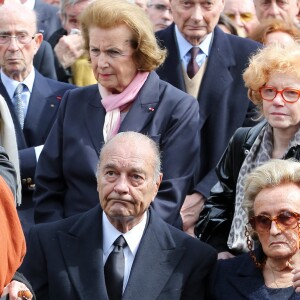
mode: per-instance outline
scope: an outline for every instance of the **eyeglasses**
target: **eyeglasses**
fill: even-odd
[[[248,12],[249,13],[243,13],[239,14],[229,13],[226,14],[233,22],[238,14],[241,21],[246,23],[251,21],[252,19],[253,21],[254,15],[252,13]]]
[[[250,218],[249,222],[251,226],[255,231],[260,232],[267,232],[270,230],[272,222],[275,221],[277,228],[283,231],[296,228],[298,223],[300,220],[300,214],[299,214],[295,212],[283,211],[285,212],[282,212],[278,215],[272,218],[272,217],[265,215],[260,215]]]
[[[275,87],[271,86],[264,86],[259,88],[259,92],[263,100],[269,101],[273,101],[274,99],[277,95],[279,93],[283,99],[285,101],[289,103],[293,103],[298,101],[300,97],[300,90],[292,88],[285,88],[282,90],[277,90]]]
[[[0,35],[0,44],[5,44],[10,43],[11,39],[14,38],[18,41],[19,44],[27,44],[31,42],[35,37],[35,36],[36,35],[32,36],[25,34],[18,34],[14,36],[12,35],[2,35],[4,34]]]
[[[166,6],[162,4],[151,4],[153,5],[149,5],[149,7],[153,7],[157,10],[161,12],[164,12],[169,11],[169,13],[172,13],[171,9]]]

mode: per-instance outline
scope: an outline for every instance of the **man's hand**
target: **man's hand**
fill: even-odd
[[[3,290],[3,292],[1,296],[2,297],[8,294],[9,296],[9,300],[19,300],[17,299],[31,300],[33,296],[32,295],[28,288],[27,289],[26,285],[18,281],[13,280],[13,281],[6,286]]]
[[[55,47],[54,46],[54,51],[60,63],[63,67],[65,69],[71,66],[84,52],[84,42],[82,36],[79,34],[73,34],[61,37],[59,41]]]
[[[195,225],[198,220],[200,212],[202,211],[204,205],[205,199],[200,193],[193,193],[195,194],[187,195],[186,197],[180,212],[183,224],[183,230],[190,235],[194,237],[195,237],[194,230]]]
[[[226,259],[234,257],[234,255],[233,255],[229,252],[226,251],[218,253],[218,259]]]
[[[295,289],[296,292],[299,293],[300,293],[300,269],[298,268],[299,269],[295,268],[297,269],[292,270],[292,274],[294,275],[292,281],[293,281],[293,285]]]

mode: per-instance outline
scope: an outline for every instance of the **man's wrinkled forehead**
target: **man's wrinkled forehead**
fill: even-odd
[[[144,164],[151,163],[154,159],[154,154],[149,145],[143,141],[139,141],[132,139],[129,140],[122,137],[117,137],[107,143],[102,149],[100,159],[108,161],[114,159],[114,160],[118,159],[124,161],[130,161],[134,162],[137,161]]]

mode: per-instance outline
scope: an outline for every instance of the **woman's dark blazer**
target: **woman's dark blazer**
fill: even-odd
[[[255,300],[262,299],[266,300],[271,299],[275,299],[270,296],[266,288],[262,272],[254,263],[249,253],[246,253],[233,258],[222,260],[223,259],[218,260],[211,274],[209,282],[208,294],[205,300]],[[260,245],[254,252],[255,257],[257,258],[258,262],[262,262],[266,258]],[[292,296],[288,299],[293,300],[300,300],[300,294],[294,292]]]
[[[208,300],[226,300],[265,299],[270,299],[267,297],[255,297],[259,294],[264,293],[264,279],[261,270],[256,267],[248,252],[244,254],[233,258],[218,261],[212,273],[210,280]],[[259,248],[255,253],[259,260],[262,256],[262,250]]]
[[[36,203],[35,210],[35,221],[38,223],[57,220],[85,211],[95,206],[99,200],[96,179],[96,170],[99,154],[104,142],[102,130],[105,116],[105,110],[101,103],[97,84],[67,92],[63,98],[57,119],[50,133],[40,156],[36,172],[36,188],[34,199]],[[153,204],[154,208],[162,218],[170,224],[177,224],[180,217],[180,210],[185,196],[193,186],[193,177],[198,165],[199,137],[198,133],[199,119],[199,109],[197,101],[192,97],[160,79],[155,72],[151,72],[149,76],[123,121],[119,131],[135,131],[148,135],[159,144],[161,152],[163,179],[159,192]]]

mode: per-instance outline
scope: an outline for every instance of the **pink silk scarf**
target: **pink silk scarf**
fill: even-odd
[[[124,91],[119,94],[113,94],[105,88],[99,84],[99,91],[102,98],[101,101],[106,111],[105,121],[104,123],[103,132],[104,140],[105,142],[117,134],[121,124],[121,113],[120,108],[125,105],[133,102],[136,96],[144,84],[147,78],[148,78],[149,72],[138,72],[137,74],[130,84],[126,87]]]

